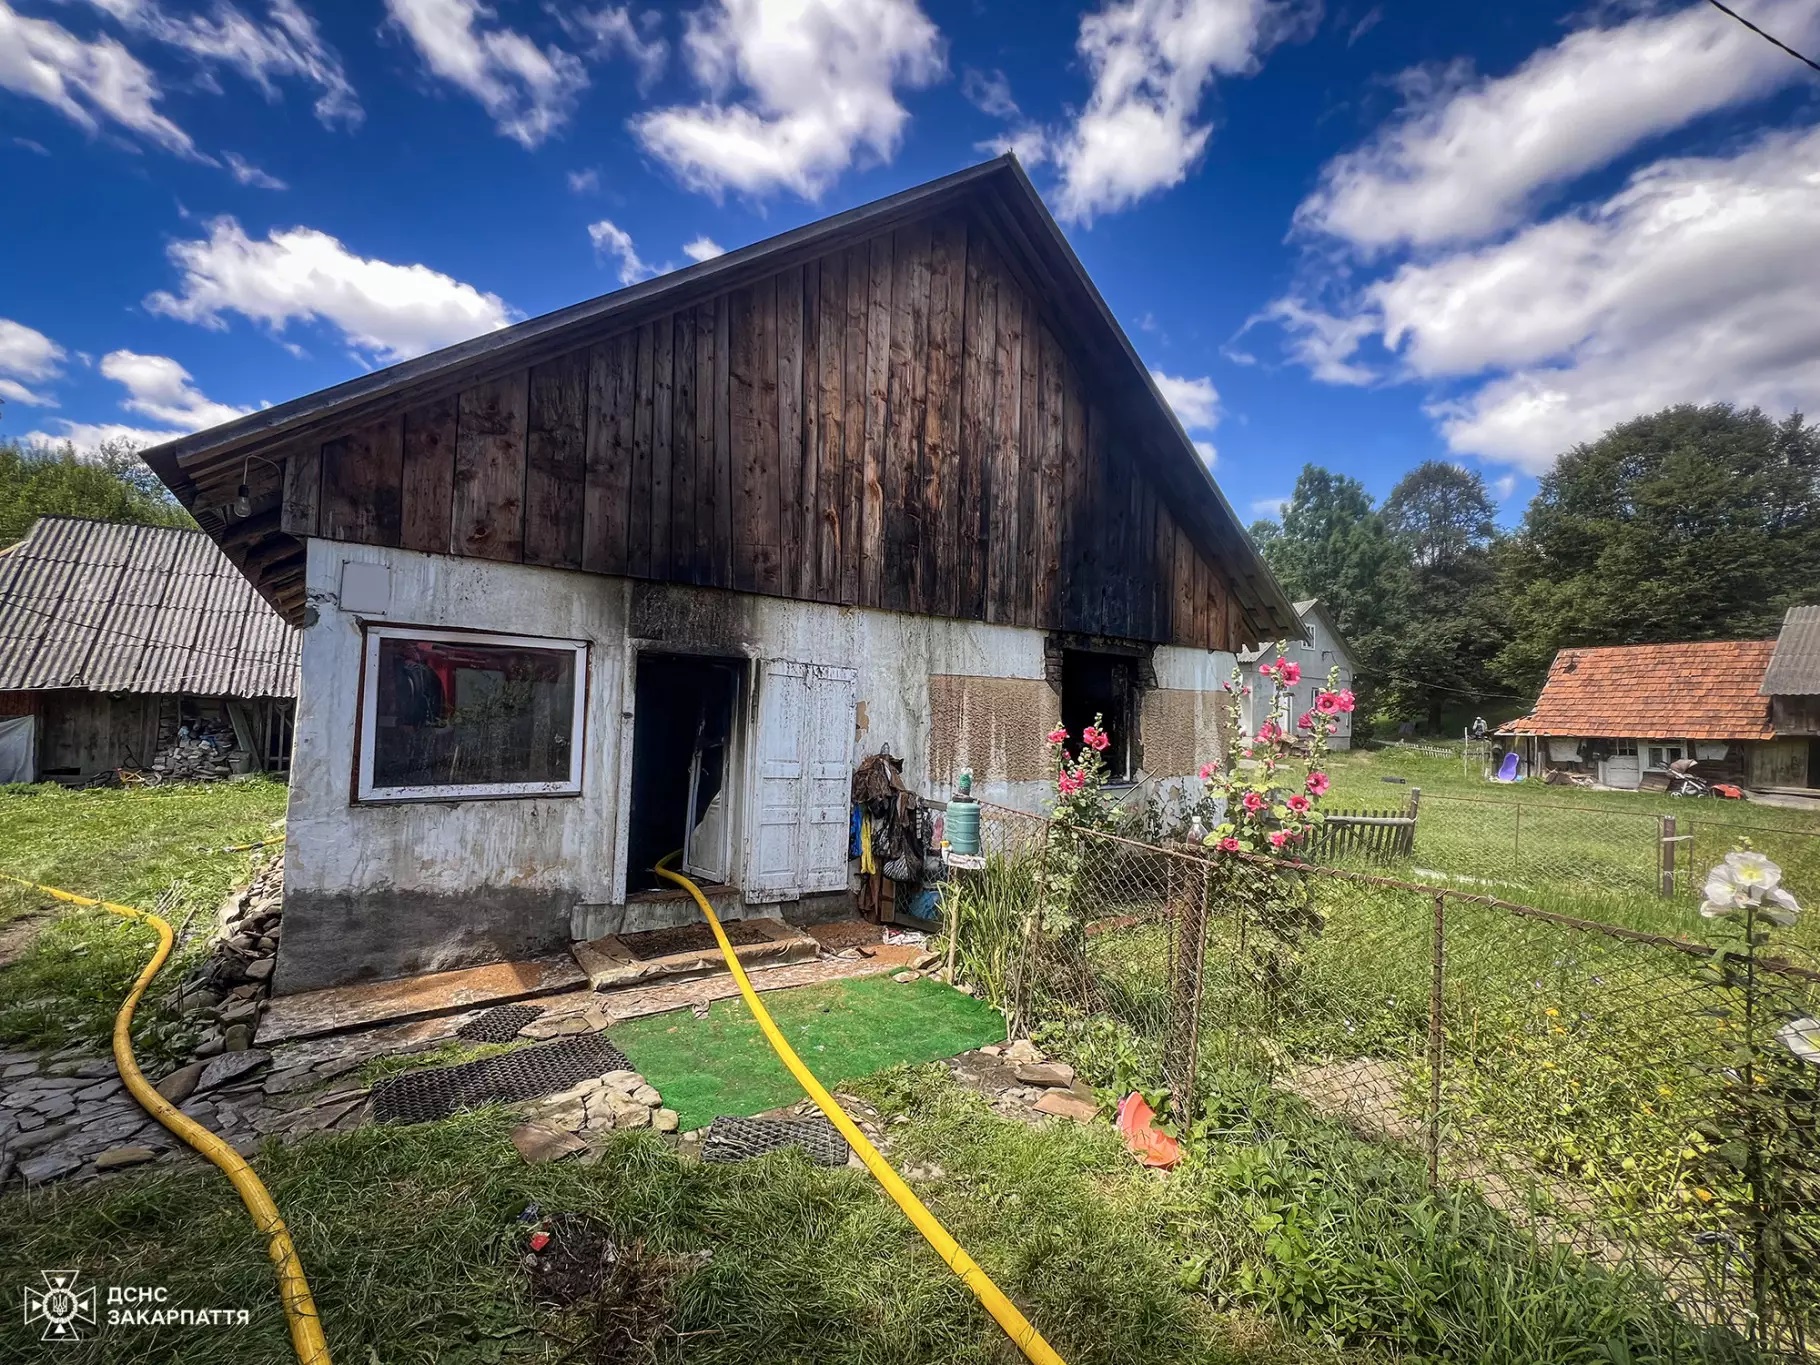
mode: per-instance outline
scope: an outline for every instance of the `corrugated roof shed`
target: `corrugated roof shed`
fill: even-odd
[[[45,517],[36,522],[24,540],[0,556],[0,691],[75,688],[108,692],[169,693],[242,697],[296,697],[300,635],[283,621],[208,537],[200,531],[109,523],[69,517]]]
[[[1820,695],[1820,606],[1797,606],[1787,612],[1759,691],[1766,696]]]
[[[1730,740],[1772,739],[1768,703],[1758,690],[1777,641],[1763,640],[1563,649],[1557,654],[1533,712],[1504,726],[1501,732],[1578,737]]]

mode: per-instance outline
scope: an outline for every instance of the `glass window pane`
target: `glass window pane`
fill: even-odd
[[[383,788],[569,782],[575,712],[577,656],[573,650],[510,645],[402,639],[388,636],[377,639],[378,701],[374,724],[372,787]]]

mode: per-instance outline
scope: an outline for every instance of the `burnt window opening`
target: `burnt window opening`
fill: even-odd
[[[687,848],[686,866],[716,883],[729,877],[732,784],[730,755],[744,660],[645,652],[638,657],[635,689],[632,779],[628,823],[627,894],[672,888],[652,870],[667,853]]]
[[[1080,753],[1082,731],[1098,717],[1111,742],[1103,754],[1110,782],[1130,781],[1136,772],[1135,736],[1139,691],[1139,661],[1134,657],[1070,649],[1063,652],[1061,674],[1061,720],[1070,737],[1067,746],[1071,756]]]

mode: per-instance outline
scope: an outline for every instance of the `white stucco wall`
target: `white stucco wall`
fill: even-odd
[[[1320,612],[1311,610],[1302,618],[1310,639],[1300,642],[1290,642],[1280,655],[1300,665],[1302,680],[1291,692],[1290,722],[1313,705],[1315,693],[1326,686],[1330,671],[1339,669],[1339,687],[1349,690],[1353,685],[1353,669],[1347,653],[1334,638]],[[1245,702],[1245,727],[1248,734],[1254,734],[1267,717],[1273,690],[1271,680],[1259,677],[1258,666],[1275,662],[1280,654],[1274,645],[1264,650],[1258,659],[1243,664],[1243,683],[1253,690]],[[1338,725],[1328,742],[1333,749],[1350,749],[1352,714],[1338,715]]]
[[[980,797],[1026,809],[1041,809],[1049,788],[1018,749],[1052,724],[1060,708],[1046,682],[1043,631],[654,584],[544,568],[312,540],[308,550],[307,592],[314,619],[303,632],[302,674],[288,820],[286,950],[279,970],[281,989],[298,989],[351,973],[335,954],[377,965],[374,974],[427,970],[547,948],[572,926],[582,937],[622,927],[625,793],[629,790],[632,690],[625,683],[640,648],[850,667],[858,674],[852,761],[888,745],[913,789],[939,796],[954,774],[928,772],[932,726],[942,726],[941,753],[974,770]],[[582,791],[577,796],[358,804],[352,802],[363,622],[585,640],[590,646]],[[1191,705],[1193,738],[1175,744],[1185,776],[1193,756],[1214,757],[1220,684],[1232,668],[1232,656],[1162,647],[1153,656],[1159,690]],[[345,563],[384,566],[391,594],[385,610],[356,614],[340,604]],[[982,697],[977,715],[931,714],[931,678],[946,679],[950,695]],[[744,867],[736,829],[735,882]],[[990,688],[967,686],[969,678],[995,680]]]

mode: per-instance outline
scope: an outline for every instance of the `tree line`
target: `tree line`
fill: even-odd
[[[0,440],[0,549],[22,539],[38,516],[61,515],[165,526],[192,527],[195,523],[127,444],[107,443],[83,457],[69,443],[50,448],[25,445],[16,440]]]
[[[1367,718],[1381,730],[1407,722],[1448,733],[1477,713],[1496,723],[1526,709],[1559,648],[1773,637],[1788,606],[1820,601],[1820,428],[1795,414],[1777,422],[1760,411],[1715,404],[1677,406],[1631,420],[1561,455],[1513,531],[1497,528],[1494,502],[1478,472],[1432,460],[1411,469],[1378,505],[1355,478],[1311,464],[1303,469],[1280,521],[1259,521],[1250,530],[1267,560],[1293,598],[1318,597],[1329,608],[1359,657]]]

